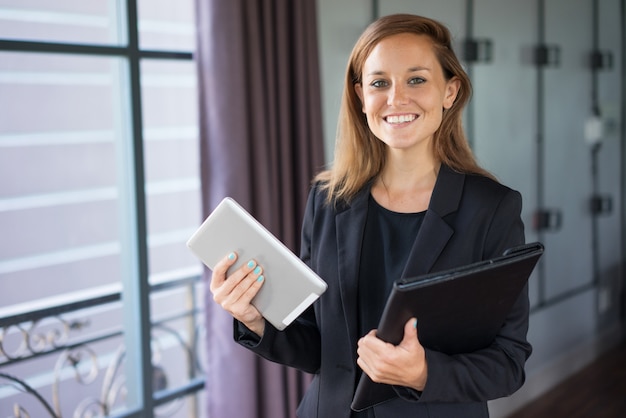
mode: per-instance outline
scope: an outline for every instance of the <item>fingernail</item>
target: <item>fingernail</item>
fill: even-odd
[[[260,275],[257,279],[258,282],[260,282],[264,280],[264,276],[262,275]]]
[[[255,263],[254,261],[250,260],[247,264],[248,267],[250,268],[254,267]]]
[[[417,327],[418,322],[416,318],[413,323],[413,327],[416,328],[417,328]]]
[[[232,253],[228,254],[228,259],[230,260],[234,260],[235,258],[235,254],[231,252]]]
[[[257,266],[254,270],[254,274],[258,274],[257,275],[261,273],[261,269],[260,266]]]

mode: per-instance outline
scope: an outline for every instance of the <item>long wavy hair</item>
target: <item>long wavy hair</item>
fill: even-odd
[[[334,163],[330,169],[320,173],[316,178],[328,192],[328,200],[349,202],[365,184],[380,173],[385,163],[387,145],[375,137],[369,128],[366,119],[363,115],[361,102],[354,88],[355,84],[361,83],[362,72],[364,64],[374,47],[383,39],[398,34],[409,33],[428,36],[432,41],[434,52],[442,68],[446,81],[456,77],[461,83],[455,102],[450,109],[444,109],[441,125],[434,135],[433,148],[435,159],[458,172],[483,175],[492,178],[491,174],[479,166],[469,146],[463,126],[463,110],[471,96],[471,82],[459,61],[452,48],[450,31],[444,25],[437,21],[420,16],[407,14],[395,14],[382,17],[369,25],[357,41],[350,55],[346,71],[336,139]]]

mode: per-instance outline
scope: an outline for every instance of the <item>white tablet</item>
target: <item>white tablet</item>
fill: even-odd
[[[265,281],[252,303],[267,320],[278,329],[282,330],[292,322],[320,296],[327,288],[326,283],[301,260],[232,198],[226,197],[220,203],[187,242],[188,247],[208,268],[213,269],[215,264],[231,252],[238,253],[238,260],[231,270],[237,268],[254,258],[262,268]]]

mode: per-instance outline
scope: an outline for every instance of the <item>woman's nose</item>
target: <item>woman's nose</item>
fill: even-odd
[[[392,86],[389,90],[388,103],[390,105],[395,105],[404,104],[408,102],[408,93],[406,87],[401,85],[396,84]]]

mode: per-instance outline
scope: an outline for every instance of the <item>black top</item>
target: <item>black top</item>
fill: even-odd
[[[359,304],[359,333],[361,337],[377,326],[383,311],[387,298],[391,291],[394,281],[400,278],[414,242],[424,217],[425,212],[411,213],[401,213],[390,211],[379,204],[370,195],[360,263],[358,298]]]
[[[425,212],[411,213],[401,213],[391,211],[383,207],[370,195],[369,199],[367,216],[364,233],[360,264],[358,291],[359,336],[363,336],[377,327],[395,280],[400,278],[420,227],[424,218]],[[353,411],[352,418],[365,418],[370,417],[370,409],[357,413]],[[357,377],[357,382],[360,375],[360,368]]]

